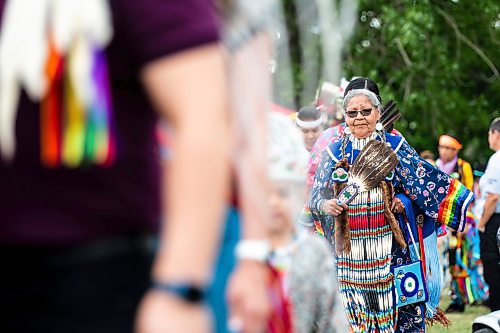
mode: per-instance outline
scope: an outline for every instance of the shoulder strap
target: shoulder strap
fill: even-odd
[[[426,258],[424,242],[423,233],[423,216],[421,220],[418,216],[416,220],[417,222],[417,226],[418,236],[420,248],[421,260],[424,268],[423,273],[425,279],[427,274],[426,269]]]
[[[414,247],[415,252],[419,261],[420,259],[421,261],[421,257],[419,252],[416,246],[416,243],[412,232],[409,223],[406,213],[403,213],[404,218],[406,227],[409,233],[412,243]],[[420,244],[420,246],[423,246],[423,244]]]

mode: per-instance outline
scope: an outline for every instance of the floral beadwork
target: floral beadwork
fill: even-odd
[[[342,183],[347,182],[348,178],[348,172],[343,168],[340,167],[336,169],[335,170],[332,174],[332,181],[335,182]]]

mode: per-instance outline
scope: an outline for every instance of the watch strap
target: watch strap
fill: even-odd
[[[204,301],[206,297],[206,288],[201,286],[187,283],[175,283],[161,282],[155,281],[152,285],[153,289],[167,293],[177,297],[189,303],[200,303]]]

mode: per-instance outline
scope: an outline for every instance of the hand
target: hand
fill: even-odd
[[[324,211],[328,214],[330,215],[337,216],[341,214],[344,209],[348,209],[348,206],[345,204],[339,205],[337,199],[329,199],[331,200],[327,200],[323,203],[322,210]]]
[[[212,331],[212,324],[207,309],[201,304],[191,304],[179,299],[174,296],[164,292],[154,290],[150,290],[143,299],[140,306],[136,320],[136,333],[173,333],[177,332],[196,333],[208,333]]]
[[[259,333],[267,331],[268,319],[271,311],[268,293],[269,277],[269,272],[267,267],[264,263],[248,260],[241,260],[231,278],[228,290],[228,298],[230,317],[230,323],[234,324],[239,332],[250,333]]]
[[[397,213],[403,213],[405,209],[404,205],[400,199],[398,198],[394,198],[392,202],[391,209],[392,212]]]
[[[485,231],[486,223],[481,221],[482,220],[480,220],[477,226],[478,231],[482,233],[486,232]]]

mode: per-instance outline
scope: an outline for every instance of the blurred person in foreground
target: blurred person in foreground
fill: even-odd
[[[452,301],[446,310],[447,313],[456,312],[463,312],[467,303],[469,298],[465,293],[466,289],[462,277],[468,273],[461,268],[462,256],[467,256],[466,250],[468,251],[466,236],[469,228],[475,228],[474,218],[471,216],[467,221],[466,228],[463,234],[452,231],[444,238],[439,238],[445,240],[444,247],[448,257],[448,261],[445,265],[445,276],[449,273],[451,278],[450,285],[451,297]],[[440,136],[438,146],[439,157],[435,163],[438,168],[463,184],[472,191],[473,188],[473,175],[470,163],[459,157],[459,152],[463,147],[461,142],[454,136],[447,134]],[[474,235],[473,229],[470,235]]]
[[[428,273],[437,269],[436,224],[445,224],[455,229],[462,230],[465,223],[465,211],[474,195],[460,183],[441,172],[422,159],[400,134],[387,133],[379,121],[381,117],[381,100],[378,87],[374,81],[367,78],[358,78],[351,81],[345,91],[343,106],[347,126],[344,131],[341,139],[329,145],[323,154],[314,180],[309,207],[320,219],[321,223],[317,228],[335,248],[341,297],[348,319],[351,330],[357,332],[425,332],[425,319],[438,321],[446,325],[450,323],[437,308],[439,303],[440,285],[438,276]],[[353,165],[360,159],[360,170],[369,170],[367,183],[376,170],[383,170],[382,181],[355,195],[342,191],[361,178],[362,174],[352,175]],[[421,272],[404,274],[404,267],[418,260]],[[376,156],[360,157],[367,147],[375,147]],[[391,169],[381,168],[383,162],[392,157],[395,167]],[[339,202],[338,196],[344,192],[352,199],[348,204]],[[419,255],[415,247],[416,239],[419,245]],[[400,286],[400,292],[396,292],[396,285]],[[429,298],[423,296],[428,292]]]
[[[277,272],[280,283],[284,293],[285,305],[291,316],[291,326],[289,331],[297,333],[316,332],[320,333],[347,332],[347,323],[339,296],[333,257],[327,242],[316,235],[305,232],[298,232],[295,226],[295,219],[300,211],[300,206],[304,199],[307,152],[304,148],[300,135],[286,116],[272,112],[269,117],[268,170],[270,181],[270,195],[269,200],[272,217],[268,226],[272,250],[269,261],[271,265]]]
[[[303,137],[305,147],[310,153],[317,140],[323,131],[323,119],[321,111],[317,108],[313,106],[308,106],[300,109],[296,117],[296,125],[300,130]]]
[[[489,306],[492,311],[500,310],[500,255],[497,243],[497,236],[500,226],[500,122],[500,118],[495,118],[491,124],[488,133],[489,148],[496,152],[490,157],[484,174],[479,181],[479,189],[481,197],[478,201],[476,209],[479,218],[478,229],[480,233],[480,248],[484,271],[484,277],[490,288]]]
[[[227,99],[225,56],[219,42],[219,24],[212,1],[153,2],[91,0],[79,2],[17,1],[0,1],[2,20],[0,36],[0,146],[2,157],[0,168],[0,238],[2,263],[6,269],[1,278],[0,301],[0,331],[9,332],[52,332],[132,332],[138,304],[145,293],[137,326],[139,332],[210,332],[210,320],[204,305],[204,294],[209,283],[229,186]],[[155,128],[158,116],[168,119],[174,133],[171,139],[173,157],[165,176],[156,157]],[[160,220],[164,221],[159,249],[154,262],[150,239],[158,230]],[[255,332],[265,324],[265,317],[254,312],[252,318]],[[250,291],[261,282],[241,283],[240,287]]]

